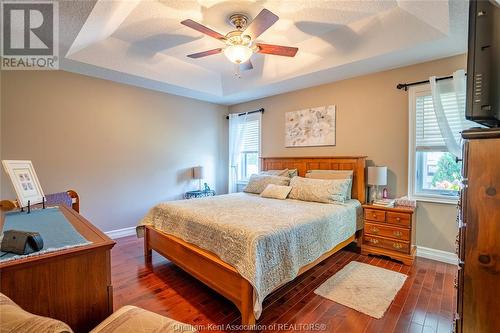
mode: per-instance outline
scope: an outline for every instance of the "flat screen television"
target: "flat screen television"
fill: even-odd
[[[471,0],[469,12],[468,54],[467,77],[467,100],[466,119],[476,122],[488,127],[500,127],[500,0]]]

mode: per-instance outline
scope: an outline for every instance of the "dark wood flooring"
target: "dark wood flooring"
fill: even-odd
[[[293,281],[282,287],[266,298],[263,313],[257,324],[268,327],[268,331],[337,332],[414,332],[452,332],[452,315],[455,301],[454,278],[457,270],[454,266],[417,257],[413,266],[409,267],[390,260],[374,257],[361,255],[352,249],[340,251]],[[143,256],[142,239],[127,237],[118,240],[117,244],[112,251],[112,277],[114,289],[114,305],[115,309],[128,304],[139,306],[177,320],[199,326],[200,331],[219,332],[233,324],[238,325],[240,320],[238,311],[233,304],[153,251],[153,260],[151,265],[145,265]],[[409,277],[382,319],[377,320],[354,310],[314,294],[316,288],[352,260],[358,261],[404,273]],[[306,324],[317,324],[312,327]]]

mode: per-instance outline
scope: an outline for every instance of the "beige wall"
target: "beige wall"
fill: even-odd
[[[206,181],[220,193],[226,192],[227,128],[227,107],[60,71],[11,71],[1,73],[1,159],[32,159],[45,193],[51,193],[72,188],[77,190],[81,197],[81,209],[84,216],[105,231],[134,226],[150,207],[159,201],[179,198],[187,190],[197,188],[197,182],[190,180],[190,168],[197,165],[206,166]],[[14,194],[2,171],[2,198],[13,198]]]
[[[189,168],[202,163],[207,169],[207,181],[220,193],[226,192],[227,184],[227,123],[224,117],[227,107],[217,105],[65,72],[15,71],[1,73],[0,153],[2,159],[32,159],[44,189],[48,193],[74,188],[81,194],[83,214],[105,231],[133,226],[151,206],[160,201],[180,198],[183,192],[196,187],[196,182],[189,180]],[[230,112],[239,112],[264,107],[266,111],[263,116],[263,156],[316,156],[359,154],[367,155],[370,163],[389,166],[389,190],[392,195],[399,196],[407,194],[408,104],[407,93],[394,89],[397,83],[424,79],[431,75],[447,75],[459,68],[465,68],[465,55],[436,61],[355,78],[266,98],[229,107]],[[334,103],[337,107],[337,143],[336,147],[284,148],[284,113],[288,111]],[[455,224],[455,207],[451,205],[427,203],[419,203],[417,229],[417,245],[454,252]],[[2,173],[1,198],[14,197],[10,184]]]
[[[398,83],[424,80],[431,75],[448,75],[459,68],[465,68],[466,61],[465,55],[440,60],[378,73],[332,83],[231,106],[229,112],[239,112],[264,108],[262,135],[262,156],[317,156],[340,155],[368,155],[369,163],[389,166],[388,183],[390,195],[401,196],[407,194],[408,144],[408,94],[395,88]],[[285,112],[335,103],[337,110],[337,142],[336,147],[285,148],[284,137]],[[417,245],[453,252],[456,232],[455,221],[455,213],[456,209],[454,205],[420,203],[418,211],[417,232]]]

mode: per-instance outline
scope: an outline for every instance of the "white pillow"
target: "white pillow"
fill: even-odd
[[[352,193],[352,188],[353,170],[308,170],[305,176],[306,178],[325,179],[351,179],[346,199],[348,200],[351,199]]]
[[[281,170],[271,170],[263,171],[258,174],[262,175],[266,175],[283,176],[289,176],[289,171],[288,169],[285,169]]]
[[[331,180],[295,177],[289,182],[292,189],[289,194],[289,198],[298,200],[307,201],[327,203],[333,203],[338,202],[343,203],[346,199],[349,186],[351,179],[331,179]]]
[[[287,186],[271,184],[268,184],[266,188],[264,190],[260,195],[261,197],[279,199],[283,200],[286,199],[292,188],[291,186]]]
[[[264,175],[270,175],[283,176],[287,176],[291,178],[298,176],[298,169],[284,169],[282,170],[269,170],[260,172],[259,174]]]
[[[290,182],[290,177],[285,177],[269,175],[259,175],[253,174],[250,178],[247,185],[243,190],[244,192],[251,193],[259,194],[264,191],[268,184],[271,184],[288,186]]]

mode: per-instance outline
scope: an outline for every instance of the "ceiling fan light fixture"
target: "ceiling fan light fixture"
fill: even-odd
[[[180,23],[185,26],[195,30],[226,44],[227,46],[223,47],[187,55],[188,58],[196,59],[217,54],[223,53],[229,61],[237,65],[238,70],[252,70],[253,66],[250,59],[254,53],[267,54],[290,57],[294,57],[299,48],[293,47],[269,44],[257,43],[256,39],[274,24],[278,21],[279,17],[267,9],[263,8],[259,13],[251,22],[245,14],[238,13],[234,14],[229,17],[229,22],[236,30],[231,31],[223,35],[205,26],[190,19],[185,20]]]
[[[249,60],[253,53],[253,51],[250,47],[243,45],[227,45],[223,52],[225,56],[232,62],[236,64],[239,64],[244,63]]]

